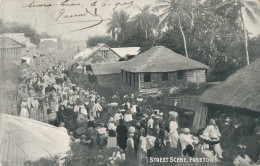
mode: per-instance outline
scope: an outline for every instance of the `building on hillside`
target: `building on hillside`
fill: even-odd
[[[197,84],[206,82],[206,72],[209,68],[209,67],[201,63],[191,59],[189,59],[172,51],[169,49],[162,46],[156,46],[124,63],[121,67],[121,72],[123,88],[126,91],[132,91],[148,93],[156,93],[160,92],[160,88],[166,87],[177,86],[188,82],[197,83]]]
[[[36,47],[36,45],[35,45],[30,42],[30,38],[26,37],[25,37],[24,33],[6,33],[0,35],[0,49],[1,61],[9,60],[13,60],[19,57],[27,55],[28,53],[32,53],[35,51]]]
[[[71,64],[75,70],[75,66],[82,65],[82,66],[97,63],[105,63],[118,62],[118,61],[121,57],[113,50],[108,46],[105,44],[99,44],[96,46],[91,48],[87,48],[75,55],[74,58],[71,62]]]
[[[40,39],[40,42],[37,47],[38,50],[43,51],[47,53],[52,53],[57,52],[59,48],[58,47],[58,42],[57,38],[43,38],[45,39]]]
[[[111,63],[118,62],[121,57],[108,46],[105,44],[99,44],[96,46],[91,48],[87,48],[82,51],[81,52],[74,56],[73,60],[69,62],[69,74],[72,80],[73,81],[78,82],[82,82],[82,78],[84,80],[84,84],[86,85],[91,83],[92,82],[90,75],[92,72],[91,64],[100,63]]]

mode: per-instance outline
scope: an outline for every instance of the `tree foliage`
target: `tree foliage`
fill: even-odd
[[[47,34],[48,33],[43,33],[41,34],[39,33],[33,28],[29,25],[20,24],[15,22],[11,23],[3,23],[2,19],[1,21],[0,19],[0,33],[24,33],[26,38],[27,37],[30,38],[31,43],[38,45],[40,42],[40,38],[47,38],[51,37],[51,36]]]

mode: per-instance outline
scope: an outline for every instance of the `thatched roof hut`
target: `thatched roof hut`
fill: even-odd
[[[243,68],[238,71],[227,79],[227,80],[220,84],[204,92],[200,98],[200,101],[204,103],[221,105],[234,107],[243,108],[251,110],[258,112],[260,112],[260,99],[259,101],[260,93],[260,57],[256,60],[250,65]]]
[[[155,46],[147,51],[131,59],[125,63],[121,67],[123,70],[136,73],[145,72],[170,72],[182,70],[206,69],[209,69],[209,67],[201,63],[178,54],[167,48],[162,46]]]
[[[164,88],[168,88],[174,86],[183,86],[188,83],[200,84],[206,82],[206,71],[209,67],[201,63],[178,54],[167,48],[162,46],[156,46],[148,50],[127,61],[121,66],[122,72],[122,82],[124,91],[133,92],[140,92],[150,94],[158,94],[162,93],[160,89]]]

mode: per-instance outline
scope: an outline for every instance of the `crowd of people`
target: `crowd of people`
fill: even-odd
[[[154,165],[161,165],[156,162],[151,162],[150,158],[166,157],[199,158],[210,158],[212,162],[205,164],[216,165],[223,158],[222,153],[223,151],[220,145],[221,134],[217,125],[214,119],[210,120],[209,124],[200,135],[193,134],[188,127],[184,128],[179,128],[178,118],[179,114],[174,110],[169,110],[165,113],[157,109],[153,109],[146,104],[147,100],[142,95],[132,94],[121,96],[116,92],[107,100],[97,92],[93,90],[81,88],[72,83],[64,70],[48,70],[22,79],[19,94],[22,100],[20,107],[20,116],[37,120],[61,127],[65,127],[71,137],[71,141],[78,141],[82,144],[91,147],[97,145],[103,148],[120,148],[125,155],[126,164],[131,166]],[[251,159],[246,155],[241,154],[234,159],[234,165],[251,165]],[[188,163],[170,163],[170,165],[184,165]],[[241,144],[239,147],[243,152],[245,147]]]

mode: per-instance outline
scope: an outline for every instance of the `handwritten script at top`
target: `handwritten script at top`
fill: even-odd
[[[103,17],[99,14],[104,8],[108,8],[112,11],[119,9],[132,7],[134,3],[134,0],[112,0],[98,0],[84,0],[86,1],[78,0],[61,0],[58,4],[56,0],[49,1],[41,0],[39,1],[33,0],[28,3],[22,6],[24,8],[53,8],[56,10],[55,11],[51,13],[50,17],[55,23],[50,25],[64,24],[85,23],[83,22],[88,23],[88,25],[83,27],[82,27],[72,30],[72,32],[78,31],[94,27],[100,24],[104,21],[108,21],[103,19]]]

